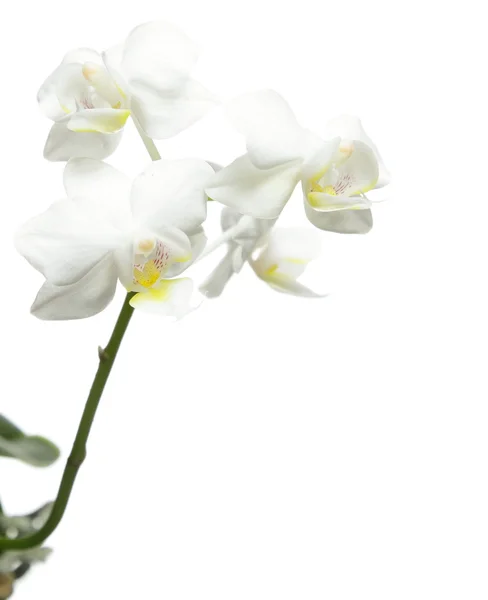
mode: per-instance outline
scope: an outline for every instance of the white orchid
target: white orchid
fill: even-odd
[[[94,50],[82,48],[69,52],[58,67],[39,89],[38,100],[44,113],[55,122],[46,143],[44,153],[49,160],[62,161],[77,157],[105,158],[113,152],[119,143],[125,123],[131,114],[145,133],[151,138],[162,139],[174,136],[201,118],[216,102],[214,96],[190,76],[199,54],[195,44],[180,30],[166,22],[150,22],[135,28],[129,35],[124,43],[101,54]]]
[[[46,279],[32,307],[32,312],[43,320],[87,318],[103,310],[112,301],[118,278],[127,290],[138,293],[130,300],[134,307],[179,317],[190,309],[191,281],[185,279],[167,280],[181,274],[205,246],[205,238],[201,225],[206,218],[207,200],[203,188],[214,170],[205,162],[195,159],[156,161],[133,181],[109,165],[92,159],[80,158],[68,161],[64,173],[64,182],[67,198],[53,204],[43,213],[27,222],[16,235],[16,246],[19,251]]]
[[[50,551],[42,545],[63,519],[80,468],[85,461],[88,438],[109,377],[135,309],[179,319],[199,305],[192,280],[185,275],[188,268],[220,248],[224,256],[199,288],[199,299],[219,297],[233,276],[246,266],[271,289],[284,294],[310,298],[324,297],[299,281],[310,263],[320,255],[323,232],[311,227],[277,227],[275,223],[300,181],[302,185],[306,216],[319,229],[342,233],[366,233],[372,226],[370,190],[387,185],[389,177],[378,151],[356,117],[338,117],[326,126],[323,139],[300,125],[284,99],[271,89],[243,96],[229,103],[229,116],[246,139],[247,153],[225,168],[199,159],[163,160],[153,140],[173,137],[199,119],[217,103],[213,95],[190,76],[198,58],[197,48],[182,31],[164,22],[149,22],[134,29],[122,44],[100,54],[88,47],[70,51],[37,93],[40,108],[54,121],[44,149],[46,159],[67,162],[64,171],[65,196],[22,226],[16,237],[16,248],[45,279],[30,310],[36,317],[46,320],[84,319],[101,312],[113,299],[119,281],[127,292],[110,338],[98,351],[99,362],[77,429],[76,435],[54,502],[25,518],[5,518],[0,504],[0,600],[11,596],[15,582],[26,573],[32,563],[45,559]],[[46,466],[56,459],[60,452],[53,444],[37,436],[27,436],[0,414],[0,457],[17,458],[31,465]],[[130,117],[153,163],[133,180],[101,161],[115,151]],[[223,203],[220,234],[208,244],[203,228],[209,199]]]
[[[233,275],[240,272],[243,266],[248,262],[258,277],[264,281],[274,289],[281,292],[299,296],[312,297],[323,297],[302,284],[297,280],[304,272],[309,262],[319,256],[321,249],[321,236],[317,231],[304,228],[273,228],[276,220],[266,219],[256,219],[248,216],[244,216],[233,209],[223,208],[221,219],[223,232],[238,229],[239,233],[228,242],[226,254],[199,289],[209,298],[219,296]]]
[[[229,116],[238,130],[246,136],[247,153],[214,175],[207,189],[208,196],[244,214],[263,219],[276,219],[288,201],[298,183],[302,182],[307,217],[317,228],[342,233],[365,233],[372,227],[371,202],[365,195],[369,190],[387,185],[389,177],[377,149],[365,132],[358,118],[345,116],[334,119],[325,127],[325,140],[301,126],[286,102],[279,94],[269,89],[245,95],[232,101],[228,107]]]

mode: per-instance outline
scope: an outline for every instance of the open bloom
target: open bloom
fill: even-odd
[[[208,297],[216,297],[220,295],[231,278],[248,262],[258,277],[264,281],[274,289],[281,292],[304,297],[323,297],[299,282],[298,278],[303,274],[309,262],[319,256],[321,249],[321,236],[318,232],[304,228],[273,228],[276,220],[264,219],[257,219],[242,215],[233,209],[226,208],[222,211],[221,224],[224,232],[240,224],[244,224],[238,235],[228,242],[226,254],[199,289]]]
[[[215,105],[215,97],[189,75],[198,58],[198,51],[194,43],[176,27],[164,22],[151,22],[139,26],[131,32],[124,43],[101,54],[94,50],[82,48],[69,52],[58,67],[41,86],[37,98],[44,113],[55,122],[50,132],[44,151],[46,159],[62,161],[77,157],[105,158],[113,152],[119,143],[124,125],[131,113],[149,137],[159,139],[172,137],[194,123]]]
[[[291,109],[282,97],[274,91],[266,90],[241,96],[229,104],[228,112],[237,129],[246,136],[247,153],[216,173],[207,187],[208,196],[244,214],[263,219],[275,219],[280,213],[301,180],[307,217],[317,228],[342,233],[363,233],[372,228],[371,202],[365,195],[369,190],[387,185],[389,177],[376,147],[364,131],[358,118],[345,116],[334,119],[325,128],[325,140],[299,125]]]
[[[201,225],[206,217],[206,198],[203,187],[214,170],[205,162],[195,159],[155,162],[133,181],[109,165],[92,159],[77,158],[69,161],[63,174],[67,198],[53,204],[42,214],[28,221],[17,234],[16,245],[19,251],[46,279],[32,307],[33,314],[42,319],[72,319],[89,317],[103,310],[113,298],[118,278],[128,291],[139,292],[130,300],[133,306],[179,317],[187,310],[192,286],[187,279],[166,280],[183,272],[204,247],[205,239]]]

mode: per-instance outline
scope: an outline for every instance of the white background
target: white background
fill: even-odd
[[[138,23],[162,17],[183,27],[205,49],[196,76],[224,99],[267,86],[283,93],[303,124],[320,133],[328,118],[345,112],[359,115],[395,178],[389,202],[376,206],[374,231],[362,238],[324,234],[324,255],[312,279],[315,287],[333,294],[320,301],[288,298],[271,291],[248,270],[232,283],[223,297],[176,324],[136,313],[97,415],[88,453],[63,523],[48,543],[56,550],[47,565],[38,567],[17,589],[17,600],[154,599],[189,600],[435,600],[486,600],[488,593],[487,383],[487,210],[486,34],[482,3],[422,1],[274,2],[267,0],[182,0],[178,2],[89,0],[79,3],[48,1],[4,5],[1,26],[1,313],[1,411],[30,433],[41,433],[58,442],[66,459],[97,363],[96,345],[106,342],[122,300],[122,290],[107,311],[85,322],[43,323],[28,314],[41,279],[13,249],[11,236],[22,222],[62,196],[62,165],[44,162],[41,151],[51,123],[37,112],[36,90],[67,50],[81,45],[102,49],[120,41]],[[243,151],[244,143],[218,112],[159,148],[166,157],[198,156],[226,163]],[[31,511],[56,493],[64,461],[47,470],[37,470],[4,460],[0,463],[1,499],[10,512]],[[111,163],[136,175],[148,162],[144,148],[130,127]],[[283,217],[283,222],[307,224],[297,196]]]

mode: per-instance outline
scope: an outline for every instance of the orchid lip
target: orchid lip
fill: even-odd
[[[133,270],[133,283],[140,285],[148,289],[154,286],[160,279],[162,275],[170,265],[170,249],[158,239],[144,238],[135,243]]]

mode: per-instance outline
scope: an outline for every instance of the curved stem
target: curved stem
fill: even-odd
[[[65,467],[63,475],[50,516],[42,528],[34,534],[21,538],[13,539],[0,537],[0,553],[5,550],[16,550],[32,548],[41,544],[53,533],[63,518],[78,472],[86,457],[86,445],[99,403],[109,376],[122,340],[133,313],[133,309],[128,302],[135,293],[128,293],[125,300],[109,342],[105,349],[99,348],[99,366],[88,397],[73,446]],[[152,139],[147,136],[137,119],[132,115],[135,126],[152,160],[156,161],[161,159],[158,149]],[[0,514],[2,509],[0,504]]]
[[[129,303],[133,293],[129,293],[126,297],[109,342],[105,349],[99,348],[99,366],[90,391],[78,429],[71,453],[67,461],[57,496],[50,515],[43,527],[32,535],[15,539],[0,538],[0,552],[4,550],[15,550],[32,548],[41,544],[49,537],[59,524],[65,512],[78,472],[86,457],[86,445],[99,403],[118,351],[134,310]]]
[[[141,138],[153,162],[154,161],[161,160],[161,156],[154,142],[151,138],[147,136],[137,118],[132,113],[132,119]]]

